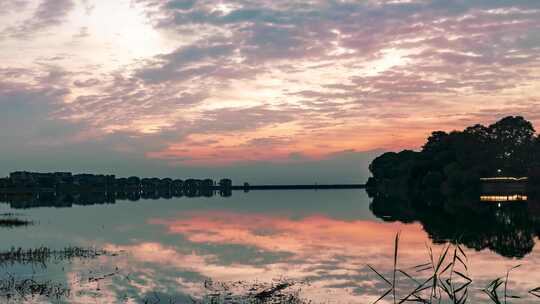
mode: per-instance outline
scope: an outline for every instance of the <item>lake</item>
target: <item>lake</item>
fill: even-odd
[[[119,253],[113,256],[105,255],[92,259],[75,259],[68,261],[54,261],[43,266],[14,264],[2,266],[2,273],[22,277],[59,282],[71,285],[70,297],[55,302],[86,303],[141,303],[152,298],[171,299],[181,303],[206,294],[205,281],[211,279],[216,282],[270,282],[281,279],[298,280],[301,297],[319,303],[372,303],[389,288],[367,265],[390,277],[393,263],[394,238],[397,232],[401,232],[398,267],[419,278],[426,278],[422,273],[417,273],[412,267],[429,261],[427,246],[432,248],[436,256],[443,249],[445,241],[458,230],[468,261],[468,272],[474,281],[470,291],[472,303],[487,300],[487,296],[478,290],[513,266],[522,265],[512,271],[508,288],[512,294],[523,296],[517,303],[535,303],[537,299],[526,292],[540,285],[540,253],[537,245],[539,228],[531,204],[509,205],[478,205],[470,212],[466,207],[462,213],[455,210],[414,214],[406,208],[400,213],[394,209],[386,210],[384,206],[370,206],[371,200],[363,190],[333,190],[307,191],[254,191],[247,193],[237,191],[230,197],[201,197],[130,201],[59,208],[48,207],[21,209],[13,209],[6,203],[0,204],[0,213],[16,213],[18,217],[34,220],[34,225],[16,228],[0,228],[1,249],[6,250],[13,246],[27,248],[42,246],[61,248],[68,246],[93,246]],[[407,286],[412,286],[409,279],[400,275],[401,294],[408,293]],[[88,279],[101,276],[100,281]]]

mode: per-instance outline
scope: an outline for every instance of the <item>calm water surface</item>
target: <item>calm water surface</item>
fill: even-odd
[[[302,191],[234,192],[232,197],[188,198],[131,201],[118,201],[114,204],[49,208],[11,209],[8,204],[0,204],[0,213],[14,212],[37,223],[26,228],[0,229],[1,248],[46,246],[57,248],[73,245],[93,246],[124,252],[118,256],[102,256],[95,260],[74,260],[68,263],[54,262],[44,269],[34,266],[11,266],[1,269],[5,273],[71,283],[72,291],[69,303],[90,303],[141,302],[155,293],[181,301],[190,296],[198,297],[204,293],[203,282],[209,278],[219,281],[269,281],[283,277],[308,281],[310,285],[302,287],[302,296],[323,303],[371,303],[387,288],[369,269],[367,263],[387,274],[392,265],[393,239],[398,230],[402,233],[399,265],[408,271],[414,266],[428,261],[426,245],[439,252],[443,245],[433,243],[433,237],[439,243],[444,241],[445,229],[457,225],[468,225],[476,220],[470,212],[462,219],[425,215],[429,220],[420,222],[412,216],[403,215],[405,223],[394,221],[382,211],[372,207],[379,218],[370,209],[370,200],[363,190],[337,190],[333,191]],[[528,221],[516,228],[513,222],[530,215],[530,209],[507,213],[503,207],[489,211],[494,219],[480,225],[472,225],[466,244],[477,249],[466,249],[469,260],[469,271],[475,280],[474,288],[482,288],[488,281],[505,274],[506,269],[517,264],[523,265],[513,272],[510,287],[513,293],[527,295],[527,290],[540,285],[540,259],[534,221]],[[117,267],[118,275],[93,283],[86,280],[89,276],[114,272]],[[526,297],[515,303],[536,303],[534,298]],[[479,292],[475,292],[478,301],[486,300]],[[478,222],[485,221],[485,215],[478,215]],[[404,287],[409,283],[402,279]]]

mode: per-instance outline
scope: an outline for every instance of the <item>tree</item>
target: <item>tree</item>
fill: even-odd
[[[433,131],[419,153],[408,150],[397,153],[392,152],[383,154],[372,162],[369,168],[374,177],[370,180],[369,187],[379,184],[374,189],[392,188],[386,190],[394,192],[403,189],[409,194],[423,196],[423,192],[430,191],[440,188],[445,194],[458,195],[465,193],[473,193],[479,189],[480,177],[494,176],[500,168],[504,174],[512,176],[524,176],[534,171],[540,172],[540,138],[535,136],[535,131],[531,123],[520,116],[508,116],[492,124],[488,127],[478,124],[468,127],[462,131],[453,131],[448,133],[443,131]]]
[[[526,120],[521,116],[508,116],[489,126],[489,130],[492,138],[495,142],[504,146],[513,147],[528,145],[532,142],[534,138],[535,130],[530,122]]]
[[[530,151],[534,140],[535,130],[530,122],[519,116],[508,116],[489,126],[491,136],[492,144],[491,148],[495,154],[495,164],[506,173],[513,175],[523,175],[527,173],[527,164],[532,161]]]
[[[491,130],[483,125],[479,124],[477,124],[466,128],[463,132],[473,137],[479,141],[479,142],[486,143],[491,139]]]
[[[442,131],[434,131],[431,135],[427,140],[426,144],[422,147],[422,152],[429,153],[436,153],[446,148],[445,145],[447,137],[448,139],[448,135],[446,132]]]

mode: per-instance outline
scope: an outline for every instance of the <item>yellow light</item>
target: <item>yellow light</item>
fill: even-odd
[[[481,181],[524,181],[528,180],[528,177],[518,177],[520,178],[512,177],[490,177],[488,178],[480,178]]]
[[[501,202],[522,201],[526,201],[528,197],[525,195],[516,194],[514,195],[484,195],[480,196],[480,200],[484,202]]]

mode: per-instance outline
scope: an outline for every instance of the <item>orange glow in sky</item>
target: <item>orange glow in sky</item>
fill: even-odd
[[[290,155],[301,153],[308,158],[319,160],[341,151],[418,149],[431,131],[460,129],[475,123],[488,124],[503,116],[519,114],[534,122],[540,122],[540,51],[540,8],[532,2],[438,4],[431,1],[313,1],[308,8],[300,1],[191,1],[175,2],[171,0],[31,0],[3,2],[0,6],[0,48],[3,52],[0,67],[0,110],[11,117],[8,129],[24,129],[9,146],[35,153],[46,144],[50,151],[68,146],[93,146],[101,153],[139,154],[145,161],[174,165],[207,165],[259,161],[291,161]]]

